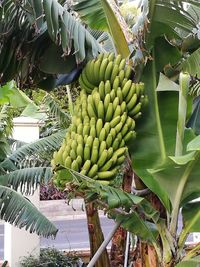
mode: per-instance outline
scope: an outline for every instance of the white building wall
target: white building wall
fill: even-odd
[[[23,229],[19,229],[15,227],[10,225],[9,223],[5,223],[4,234],[4,260],[8,261],[10,267],[18,267],[19,265],[20,258],[31,254],[35,255],[39,255],[40,245],[40,237],[35,234],[31,234]],[[14,118],[14,125],[13,138],[17,140],[27,142],[31,142],[39,139],[39,120],[25,117]],[[28,197],[35,206],[39,209],[39,189],[33,195]]]

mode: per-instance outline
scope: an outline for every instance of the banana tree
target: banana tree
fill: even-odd
[[[19,176],[19,170],[10,176],[9,172],[17,169],[15,162],[7,159],[11,152],[9,138],[12,132],[13,126],[13,118],[14,112],[18,112],[29,104],[33,104],[31,100],[21,91],[16,88],[15,83],[12,81],[0,88],[0,105],[1,109],[0,116],[0,123],[1,129],[0,140],[1,144],[0,151],[0,189],[1,209],[1,213],[0,215],[1,219],[14,225],[20,228],[24,228],[31,233],[36,233],[45,237],[55,237],[58,230],[56,228],[28,199],[17,191],[21,187],[21,193],[24,189],[24,185],[27,184],[26,192],[32,193],[31,188],[31,181],[27,181],[24,177],[35,177],[35,188],[37,184],[37,177],[46,177],[51,173],[40,168],[36,171],[34,169],[28,169]],[[21,179],[21,183],[20,185],[19,179]],[[23,160],[25,155],[23,154]]]
[[[199,57],[198,20],[199,2],[194,0],[182,1],[150,0],[152,1],[142,1],[142,9],[141,16],[132,29],[134,39],[131,56],[135,71],[135,81],[141,80],[145,82],[149,99],[148,113],[144,114],[141,130],[138,126],[138,136],[142,141],[137,143],[137,147],[130,149],[133,156],[133,166],[136,173],[147,187],[158,196],[169,214],[174,198],[162,189],[162,184],[159,180],[164,180],[162,170],[166,168],[164,164],[170,165],[166,160],[170,154],[177,165],[177,155],[173,156],[173,151],[176,133],[171,140],[170,126],[163,132],[163,127],[167,125],[164,119],[168,119],[166,112],[162,116],[161,109],[162,98],[168,100],[166,105],[170,106],[170,92],[156,91],[160,71],[176,82],[180,70],[188,71],[192,76],[199,75],[199,68],[196,58]],[[57,2],[53,1],[25,1],[17,5],[11,0],[7,6],[2,0],[2,32],[4,37],[2,41],[2,64],[3,82],[19,73],[18,80],[22,85],[31,84],[27,79],[27,69],[33,83],[45,87],[44,82],[49,89],[55,85],[55,78],[52,74],[62,73],[63,68],[50,70],[46,67],[52,66],[57,67],[61,65],[60,56],[64,52],[65,58],[69,60],[70,68],[65,70],[68,73],[73,70],[79,62],[92,57],[101,49],[95,39],[74,20],[65,8]],[[79,13],[82,20],[92,28],[107,30],[112,37],[118,53],[128,56],[128,45],[125,41],[122,33],[107,1],[78,1],[74,8]],[[14,50],[21,53],[8,53],[10,58],[18,62],[17,67],[11,72],[7,65],[16,66],[12,64],[6,64],[3,55],[7,50],[18,47]],[[165,264],[166,260],[162,256],[154,239],[154,246],[161,262]],[[55,63],[55,58],[48,55],[57,55],[58,64],[51,64],[46,60],[52,58]],[[176,221],[177,211],[180,205],[177,200],[176,208],[173,212],[173,221]],[[23,36],[23,51],[27,51],[24,55],[17,39],[21,41]],[[93,16],[91,10],[96,11],[96,7],[101,17]],[[16,23],[9,19],[9,14],[15,14]],[[20,30],[15,32],[11,26],[10,20]],[[169,255],[170,247],[165,254],[166,258],[172,265]],[[10,47],[4,45],[15,36],[15,43],[10,42]],[[38,47],[43,47],[42,51],[38,52]],[[169,246],[164,238],[162,242]],[[151,150],[150,158],[147,149]],[[171,234],[174,239],[174,228]],[[176,125],[176,119],[172,119],[172,120]],[[67,33],[73,33],[70,37]],[[31,38],[32,42],[26,42]],[[146,145],[144,141],[149,140]],[[84,32],[84,37],[80,32]],[[73,37],[74,42],[70,42]],[[166,144],[170,140],[170,145]],[[177,148],[181,145],[177,143]],[[192,140],[188,137],[187,141]],[[19,57],[22,53],[23,57]]]

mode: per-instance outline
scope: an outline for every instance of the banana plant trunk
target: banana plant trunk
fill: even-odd
[[[90,257],[92,258],[104,240],[104,236],[101,228],[99,216],[97,208],[95,207],[93,203],[86,203],[86,207],[87,223],[89,236],[90,248]],[[95,265],[95,267],[110,267],[110,263],[108,253],[106,249],[104,251],[99,258]]]
[[[158,262],[156,253],[154,248],[150,245],[140,240],[138,240],[136,248],[134,252],[132,267],[161,267]]]
[[[175,266],[171,263],[167,264],[168,265],[161,266],[158,260],[156,252],[153,246],[147,243],[142,241],[139,239],[138,241],[135,249],[133,255],[132,267],[171,267]],[[152,206],[160,212],[161,217],[166,219],[166,211],[162,204],[156,195],[152,193],[149,193],[145,198],[150,202]],[[140,190],[145,188],[145,186],[138,176],[134,174],[134,180],[136,188],[136,189]]]
[[[125,230],[121,227],[119,227],[114,235],[112,239],[112,244],[111,248],[110,257],[111,266],[114,267],[122,267],[124,266],[125,254],[126,247],[127,231]],[[132,182],[133,173],[130,160],[127,160],[126,168],[124,173],[123,180],[123,184],[122,189],[127,192],[131,192],[131,188]]]

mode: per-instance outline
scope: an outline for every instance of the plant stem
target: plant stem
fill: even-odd
[[[187,96],[189,88],[189,81],[190,77],[189,74],[184,73],[180,73],[179,81],[180,81],[179,102],[178,118],[177,125],[176,143],[175,156],[180,156],[182,155],[183,145],[184,134],[186,117],[187,105]],[[178,216],[180,203],[183,191],[184,188],[191,171],[196,161],[193,161],[188,164],[182,177],[176,193],[175,202],[174,207],[172,211],[172,217],[170,225],[170,231],[173,237],[174,236],[175,236],[178,220]]]
[[[87,267],[93,267],[99,258],[106,248],[106,247],[112,238],[115,232],[118,228],[120,226],[121,222],[117,222],[114,226],[112,230],[105,239],[99,248],[96,252],[95,254],[89,263]]]
[[[85,208],[86,206],[87,223],[89,236],[90,246],[90,251],[91,257],[93,257],[99,249],[99,248],[104,241],[104,237],[101,226],[99,217],[98,210],[95,206],[94,203],[89,202],[88,204],[87,202]],[[97,259],[95,266],[98,267],[105,266],[110,267],[110,264],[108,254],[106,248],[106,246]]]
[[[106,18],[110,33],[114,42],[117,53],[122,55],[123,58],[127,58],[129,56],[130,52],[124,33],[117,18],[112,9],[110,5],[107,0],[102,0],[100,1],[105,13]]]
[[[195,255],[199,252],[200,248],[200,243],[198,243],[193,249],[189,251],[187,255],[181,260],[184,261],[185,261],[190,259],[195,256],[197,256]]]
[[[179,210],[181,199],[185,185],[186,185],[188,178],[194,166],[198,160],[199,157],[198,156],[199,152],[197,151],[195,154],[195,160],[191,161],[187,166],[182,176],[178,187],[177,190],[175,198],[174,205],[172,212],[171,219],[170,228],[170,232],[172,235],[174,237],[176,233],[178,218]]]
[[[179,80],[180,85],[179,96],[179,100],[178,117],[177,128],[176,141],[175,156],[180,156],[182,155],[183,145],[184,134],[186,117],[187,107],[187,98],[189,87],[189,85],[190,75],[186,73],[180,73]]]
[[[181,250],[183,248],[188,235],[193,224],[197,223],[199,219],[200,213],[200,209],[199,212],[194,216],[193,217],[187,225],[187,226],[184,227],[180,235],[178,244],[179,246],[179,250]]]
[[[154,96],[153,94],[154,99],[155,107],[154,105],[155,111],[155,115],[157,124],[157,128],[158,134],[159,142],[161,157],[163,163],[166,158],[166,152],[164,140],[162,128],[161,123],[159,109],[158,103],[158,99],[156,89],[156,70],[155,61],[154,59],[153,62],[153,66],[152,68],[153,72],[153,77],[152,81],[154,90]],[[155,59],[155,51],[153,51],[153,58]]]

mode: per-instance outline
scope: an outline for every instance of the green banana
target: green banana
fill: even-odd
[[[106,141],[102,141],[100,144],[99,151],[100,156],[107,147]]]
[[[78,144],[76,154],[82,158],[83,158],[83,145],[82,144]]]
[[[111,101],[110,94],[106,94],[104,101],[104,107],[105,113],[108,108],[108,106]]]
[[[110,122],[111,129],[112,128],[113,128],[120,122],[121,118],[120,116],[117,116],[113,118]]]
[[[106,132],[105,128],[102,128],[99,135],[99,141],[101,142],[105,140],[106,138]]]
[[[96,125],[97,138],[98,137],[99,137],[101,131],[103,127],[103,123],[102,119],[98,119]]]
[[[101,100],[98,104],[98,108],[97,113],[98,118],[102,119],[103,121],[104,119],[104,115],[105,117],[104,112],[104,105],[102,101]]]
[[[134,94],[130,101],[128,102],[127,107],[127,108],[129,112],[132,111],[133,107],[136,105],[138,98],[137,99],[137,94]]]
[[[119,69],[118,65],[114,64],[114,65],[110,79],[112,85],[114,81],[116,77],[117,75],[118,77]]]
[[[90,126],[88,122],[87,124],[84,125],[83,130],[83,136],[88,135],[89,135],[90,130]]]
[[[110,98],[112,102],[114,100],[116,96],[115,89],[112,89],[110,93]]]
[[[89,172],[88,171],[88,175],[91,179],[92,178],[97,174],[98,170],[98,165],[96,164],[94,164],[91,168]]]
[[[113,157],[106,162],[103,166],[103,167],[100,168],[100,171],[107,171],[116,163],[117,159],[116,155],[115,157]]]
[[[92,159],[91,158],[91,146],[88,146],[90,145],[86,143],[85,147],[84,148],[84,161]]]
[[[123,99],[127,99],[126,98],[131,88],[132,82],[131,80],[128,80],[122,88]]]
[[[125,101],[124,100],[121,104],[121,112],[123,113],[127,111],[127,106]]]
[[[119,75],[118,73],[120,82],[121,84],[124,79],[125,75],[125,71],[122,69],[121,71],[120,69]]]
[[[105,95],[109,94],[111,91],[111,85],[109,80],[108,79],[105,83]]]
[[[140,109],[141,111],[142,103],[141,102],[137,103],[137,104],[129,113],[130,116],[132,117],[138,113],[139,113]]]
[[[112,145],[113,139],[112,135],[109,133],[107,136],[106,141],[107,147],[110,147]]]
[[[109,103],[106,113],[105,117],[105,121],[108,122],[112,120],[114,108],[113,110],[113,104],[111,103]]]
[[[110,61],[107,66],[105,72],[104,79],[105,81],[110,80],[111,75],[113,67],[113,63],[114,62]]]
[[[132,69],[128,64],[125,70],[125,78],[129,79],[132,73]]]
[[[120,144],[119,139],[117,138],[115,138],[112,145],[114,151],[118,149]]]
[[[101,64],[101,60],[99,59],[97,59],[94,64],[93,69],[93,76],[94,80],[99,82],[99,73]]]
[[[121,55],[120,54],[118,55],[117,56],[114,61],[115,64],[119,65],[122,60],[123,60]]]
[[[106,58],[102,60],[99,71],[99,81],[103,81],[105,76],[105,72],[108,64],[109,62],[108,58]]]
[[[108,135],[110,131],[111,127],[109,122],[106,122],[104,126],[104,127],[106,131],[106,135]]]
[[[114,118],[118,116],[121,116],[122,112],[121,111],[121,107],[122,106],[118,105],[115,110],[113,115],[113,119]]]
[[[107,156],[109,160],[113,155],[113,149],[114,148],[110,147],[108,149],[108,153]]]
[[[88,171],[89,172],[91,164],[91,161],[90,160],[86,160],[82,168],[81,172],[83,175],[82,170],[84,173],[84,175],[87,175]]]
[[[99,155],[98,147],[97,146],[93,146],[91,156],[91,162],[94,164],[97,162]]]
[[[101,100],[103,101],[105,97],[105,86],[104,81],[101,81],[99,85],[99,92]]]
[[[88,103],[87,111],[89,116],[91,117],[89,118],[95,117],[93,118],[97,118],[97,116],[94,110],[94,109],[90,103]]]
[[[116,88],[118,88],[120,84],[120,80],[119,76],[116,76],[113,82],[112,88],[116,90],[118,89]]]
[[[106,149],[100,154],[100,155],[99,159],[97,163],[98,167],[101,168],[104,164],[106,162],[108,153]]]
[[[127,142],[131,139],[136,137],[136,132],[135,131],[131,131],[127,133],[124,137],[124,141]]]
[[[119,69],[120,71],[123,70],[126,64],[126,59],[122,58],[124,59],[121,59],[121,62],[119,64]],[[116,64],[116,63],[115,62],[115,64]]]
[[[117,169],[116,168],[114,169],[109,171],[105,171],[99,172],[97,173],[98,177],[98,179],[104,179],[105,180],[110,179],[117,174]]]
[[[131,80],[133,71],[129,65],[126,65],[126,61],[120,54],[115,57],[114,53],[109,53],[105,54],[100,54],[96,59],[88,61],[79,78],[79,82],[81,89],[80,96],[77,98],[74,109],[74,115],[72,118],[72,123],[58,152],[54,152],[52,162],[51,160],[52,167],[55,171],[55,183],[63,189],[66,185],[68,177],[63,179],[63,175],[59,175],[59,171],[55,167],[60,165],[67,168],[70,168],[102,183],[110,183],[117,173],[118,168],[125,160],[127,149],[127,143],[136,136],[135,127],[135,120],[141,116],[141,109],[148,101],[147,97],[144,93],[144,84],[140,83],[136,84]]]
[[[120,98],[116,97],[113,102],[113,109],[115,110],[117,106],[118,104],[119,106],[119,99]]]
[[[93,124],[90,129],[90,137],[91,135],[94,139],[96,136],[96,128]]]

